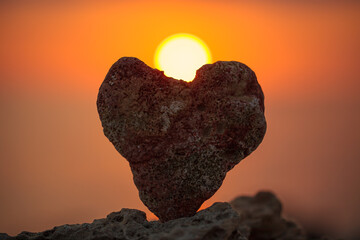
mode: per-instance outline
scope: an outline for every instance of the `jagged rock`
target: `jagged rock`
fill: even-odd
[[[332,240],[329,238],[321,237],[317,238],[307,237],[301,227],[295,223],[284,219],[281,215],[281,203],[271,192],[260,192],[253,197],[242,196],[235,199],[230,204],[226,203],[215,203],[210,207],[197,213],[191,217],[180,218],[163,223],[156,221],[147,222],[145,213],[141,211],[132,209],[123,209],[119,212],[113,212],[103,219],[95,220],[91,223],[58,226],[50,230],[38,233],[23,232],[15,237],[11,237],[6,234],[0,234],[0,240],[115,240],[248,240],[311,240],[319,239],[326,240]]]
[[[219,189],[227,172],[258,147],[264,136],[266,129],[266,123],[264,115],[264,96],[253,71],[244,64],[237,62],[221,62],[205,65],[198,70],[195,78],[191,83],[167,77],[161,71],[151,68],[137,58],[120,58],[110,69],[99,90],[97,105],[105,136],[111,141],[119,153],[128,160],[142,201],[162,221],[194,215],[203,202],[209,198]]]
[[[244,196],[238,197],[232,201],[230,203],[235,210],[242,216],[241,224],[247,225],[251,229],[250,233],[251,239],[262,240],[270,240],[274,239],[281,240],[285,240],[289,239],[294,240],[306,240],[306,235],[302,228],[293,222],[285,219],[281,217],[282,205],[275,195],[269,192],[260,192],[253,197]]]
[[[23,232],[15,237],[6,236],[2,238],[0,233],[0,239],[7,240],[76,240],[171,240],[175,239],[188,240],[216,240],[220,239],[239,240],[246,240],[250,230],[245,226],[240,225],[240,218],[236,211],[232,209],[228,203],[216,203],[207,209],[199,212],[194,216],[189,218],[181,218],[163,223],[157,221],[147,222],[145,213],[134,209],[123,209],[119,212],[114,212],[108,215],[107,218],[95,220],[90,225],[89,223],[59,226],[47,231],[36,233]]]

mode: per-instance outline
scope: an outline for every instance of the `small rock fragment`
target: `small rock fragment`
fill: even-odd
[[[244,64],[237,62],[221,62],[205,65],[198,70],[195,78],[191,83],[167,77],[160,71],[149,67],[139,59],[126,57],[118,60],[110,69],[99,90],[97,105],[105,136],[111,141],[119,153],[129,161],[133,175],[141,200],[162,221],[184,217],[193,216],[204,201],[211,197],[220,187],[227,172],[258,147],[264,136],[266,129],[266,123],[264,115],[264,96],[253,71]]]

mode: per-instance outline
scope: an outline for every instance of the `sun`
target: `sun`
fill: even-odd
[[[166,76],[187,81],[192,81],[194,78],[197,70],[203,65],[211,62],[211,54],[209,49],[203,40],[193,35],[185,33],[180,33],[178,34],[172,35],[163,40],[159,45],[156,50],[154,59],[155,61],[155,67],[160,70],[164,71]]]

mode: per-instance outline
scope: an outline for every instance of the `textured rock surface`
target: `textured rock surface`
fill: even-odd
[[[242,218],[241,223],[247,226],[251,229],[250,234],[252,239],[267,240],[275,239],[282,240],[290,239],[295,240],[305,240],[306,238],[304,231],[299,226],[292,222],[281,217],[282,207],[281,202],[276,197],[276,196],[269,192],[260,192],[253,197],[242,196],[235,199],[230,203],[235,210],[239,213]]]
[[[15,237],[0,238],[1,239],[18,239],[35,240],[44,239],[63,240],[67,239],[82,240],[128,240],[132,239],[141,240],[155,240],[192,239],[196,240],[227,239],[233,239],[246,240],[249,233],[249,229],[239,224],[240,218],[236,211],[232,209],[228,203],[216,203],[208,209],[199,212],[194,216],[190,218],[182,218],[162,223],[158,221],[147,222],[145,213],[134,209],[123,209],[119,212],[110,213],[105,219],[99,219],[90,224],[86,223],[85,224],[65,225],[53,228],[53,229],[39,233],[34,233],[24,232]]]
[[[258,147],[266,131],[266,123],[264,115],[264,96],[253,71],[245,65],[238,62],[219,62],[202,66],[197,72],[196,78],[190,83],[166,77],[162,72],[151,68],[136,58],[121,58],[112,66],[99,90],[97,105],[105,136],[113,143],[119,153],[129,161],[140,197],[144,204],[163,221],[194,215],[203,202],[212,196],[220,187],[227,172]]]
[[[304,232],[299,226],[292,222],[286,220],[281,217],[281,204],[272,193],[264,192],[260,192],[254,197],[240,197],[231,202],[232,207],[227,203],[217,203],[191,217],[181,218],[163,223],[156,221],[148,222],[144,212],[132,209],[123,209],[119,212],[115,212],[108,215],[107,218],[95,220],[90,225],[89,223],[59,226],[47,231],[36,233],[24,232],[15,237],[11,237],[5,234],[0,234],[0,240],[61,240],[128,240],[219,240],[268,240],[272,239],[285,240],[295,240],[310,239],[305,236]],[[317,238],[325,240],[329,238]]]

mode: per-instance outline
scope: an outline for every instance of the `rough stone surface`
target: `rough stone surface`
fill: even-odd
[[[110,140],[121,155],[128,160],[133,174],[135,184],[139,191],[140,198],[147,207],[163,221],[194,215],[203,202],[209,198],[219,189],[227,172],[258,147],[264,136],[266,129],[266,123],[264,115],[264,96],[253,71],[244,64],[237,62],[221,62],[205,65],[198,70],[195,78],[191,83],[167,77],[160,71],[149,67],[138,59],[126,57],[118,60],[110,69],[99,90],[97,105],[105,136]]]
[[[230,203],[235,210],[239,213],[242,218],[241,223],[247,226],[251,229],[250,234],[252,239],[265,240],[270,240],[274,239],[283,240],[289,239],[296,240],[303,240],[307,239],[304,230],[293,222],[282,218],[281,214],[282,210],[282,204],[276,197],[276,196],[269,192],[260,192],[253,197],[244,196],[238,197],[231,202]]]
[[[239,224],[240,218],[236,211],[232,209],[228,203],[215,203],[214,205],[205,210],[198,212],[195,216],[188,218],[181,218],[163,223],[157,221],[147,222],[145,213],[134,209],[123,209],[119,212],[113,212],[103,219],[94,220],[91,224],[87,223],[81,224],[59,226],[47,231],[37,233],[23,232],[15,237],[4,236],[0,239],[9,240],[15,239],[32,240],[48,239],[57,240],[73,239],[74,240],[133,240],[162,240],[185,239],[204,240],[231,239],[246,240],[249,233],[249,229]]]
[[[163,223],[156,221],[147,222],[145,213],[141,211],[132,209],[123,209],[119,212],[113,212],[103,219],[95,220],[91,223],[58,226],[50,230],[38,233],[23,232],[15,237],[11,237],[6,234],[0,234],[0,240],[114,240],[226,240],[276,240],[291,240],[316,239],[307,237],[302,229],[296,224],[281,217],[281,204],[277,198],[272,194],[268,192],[260,192],[254,197],[239,197],[232,201],[231,205],[227,203],[217,203],[191,217],[180,218]],[[318,239],[326,240],[330,238],[320,237]]]

